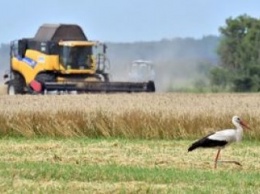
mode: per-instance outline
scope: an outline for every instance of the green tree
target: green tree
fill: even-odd
[[[226,21],[226,26],[220,28],[221,38],[220,43],[218,49],[218,53],[220,57],[220,67],[229,72],[225,72],[225,77],[227,74],[229,78],[226,83],[228,85],[232,85],[233,91],[237,91],[241,92],[246,91],[260,91],[260,20],[246,15],[242,15],[235,18],[228,18]],[[217,84],[216,80],[220,80],[224,77],[219,72],[219,70],[214,70],[211,74],[211,81],[213,84]]]

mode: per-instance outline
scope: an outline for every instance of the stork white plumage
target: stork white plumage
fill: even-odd
[[[218,150],[217,154],[215,158],[215,163],[214,168],[216,168],[221,149],[225,148],[228,145],[233,142],[238,142],[242,140],[243,132],[243,127],[250,129],[246,123],[241,120],[238,116],[233,116],[232,119],[232,123],[235,125],[236,129],[227,129],[215,132],[208,135],[196,141],[188,148],[188,152],[192,151],[198,148],[217,148]],[[235,161],[221,161],[224,162],[229,162],[234,163],[238,165],[242,165],[239,162]]]

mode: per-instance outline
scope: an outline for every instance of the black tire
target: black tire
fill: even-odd
[[[13,72],[13,79],[9,81],[8,86],[8,92],[7,90],[8,95],[24,94],[25,92],[24,87],[25,89],[25,81],[23,77],[19,73],[15,72]]]
[[[9,81],[8,83],[7,92],[8,95],[16,95],[17,94],[14,87],[13,81]]]
[[[149,81],[147,84],[147,92],[155,92],[156,88],[155,90],[155,85],[154,81]]]

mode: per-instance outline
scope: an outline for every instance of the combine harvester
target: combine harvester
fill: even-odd
[[[7,80],[6,83],[8,87],[7,91],[9,95],[24,94],[42,94],[55,93],[59,94],[68,93],[75,93],[102,92],[106,93],[115,92],[155,92],[155,85],[153,80],[144,82],[115,82],[109,80],[109,62],[106,55],[106,45],[102,43],[88,40],[80,26],[72,24],[43,24],[38,30],[34,38],[25,38],[11,42],[10,49],[10,72],[4,76]]]

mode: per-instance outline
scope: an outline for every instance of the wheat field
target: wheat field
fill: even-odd
[[[260,139],[259,125],[260,111],[259,107],[260,103],[260,99],[259,94],[255,93],[239,94],[241,93],[231,94],[227,93],[209,94],[167,93],[146,93],[138,94],[95,94],[73,95],[20,95],[14,96],[0,95],[0,135],[19,135],[27,137],[42,136],[49,136],[72,137],[76,136],[99,137],[117,137],[132,138],[155,139],[187,139],[196,138],[209,132],[223,128],[232,128],[231,117],[235,115],[241,116],[252,129],[246,131],[245,136],[250,139]]]

